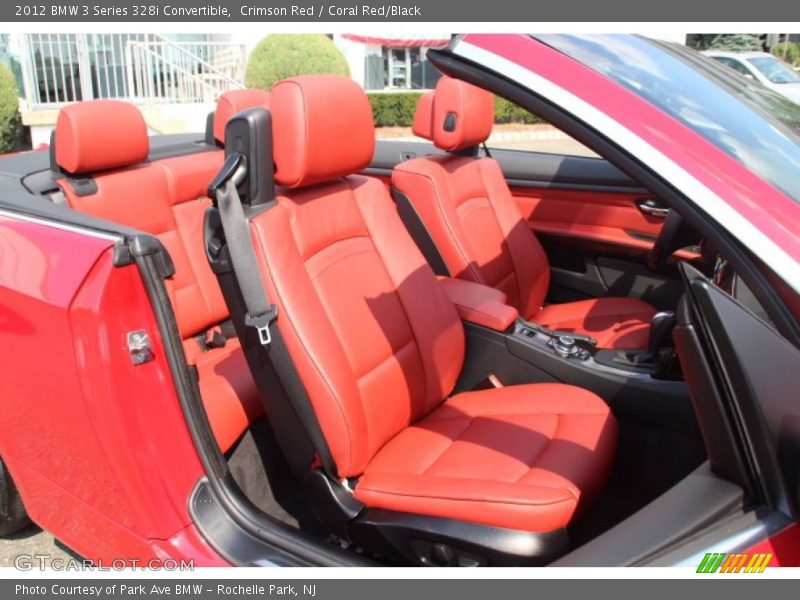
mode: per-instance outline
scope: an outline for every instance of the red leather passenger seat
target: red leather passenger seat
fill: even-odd
[[[223,347],[204,349],[195,337],[208,335],[229,317],[218,283],[205,256],[203,233],[203,215],[212,202],[206,197],[208,185],[222,164],[224,151],[216,150],[148,162],[149,143],[146,125],[138,109],[128,103],[110,100],[96,100],[66,106],[60,111],[55,132],[55,156],[57,164],[68,174],[59,182],[70,208],[154,235],[168,250],[176,271],[166,282],[188,363],[197,367],[200,392],[214,435],[223,452],[231,448],[251,422],[262,418],[264,413],[237,337],[229,338]],[[249,106],[265,104],[266,93],[243,90],[221,100],[215,121],[223,125],[232,114]]]
[[[310,400],[317,422],[335,464],[337,477],[354,483],[354,496],[368,507],[530,532],[549,532],[566,526],[597,492],[609,472],[616,446],[616,425],[607,405],[590,391],[562,384],[530,384],[451,395],[464,361],[465,344],[463,326],[454,307],[403,226],[385,187],[376,179],[354,174],[369,164],[374,150],[374,130],[369,104],[363,91],[350,79],[333,76],[308,76],[279,81],[271,92],[276,182],[284,188],[275,205],[251,218],[251,235],[267,292],[278,307],[277,325]]]
[[[548,259],[536,236],[527,225],[515,203],[498,163],[490,158],[478,158],[464,152],[487,140],[494,122],[493,97],[489,92],[450,77],[442,77],[434,90],[423,96],[419,103],[413,126],[416,135],[432,141],[435,146],[452,154],[416,158],[399,164],[393,172],[392,181],[394,188],[406,197],[417,213],[452,276],[494,287],[505,293],[510,304],[518,309],[522,317],[551,329],[565,330],[594,337],[602,348],[631,349],[647,347],[650,321],[657,310],[646,302],[632,298],[610,297],[547,306],[543,306],[550,279]]]

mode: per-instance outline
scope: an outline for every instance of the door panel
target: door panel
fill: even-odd
[[[637,201],[652,197],[641,194],[582,190],[512,187],[512,194],[523,216],[533,230],[538,233],[581,239],[649,251],[663,224],[663,219],[644,214],[637,206]]]
[[[511,150],[491,150],[492,155],[500,164],[521,214],[543,245],[551,263],[551,284],[548,296],[548,302],[565,302],[600,296],[625,296],[642,298],[660,309],[673,309],[683,289],[675,271],[654,274],[646,266],[646,260],[663,225],[662,206],[658,199],[608,162],[600,158],[566,156]],[[696,254],[685,252],[679,257],[686,260],[696,259]]]
[[[114,238],[0,213],[0,363],[4,368],[0,383],[0,455],[9,467],[31,519],[84,557],[107,562],[120,557],[150,559],[157,556],[150,540],[168,540],[190,524],[185,503],[190,491],[203,472],[175,394],[152,307],[136,265],[114,266]],[[128,350],[127,333],[141,329],[150,333],[154,359],[135,366]]]
[[[586,242],[609,246],[607,250],[613,252],[616,246],[621,256],[641,256],[649,252],[665,220],[644,212],[638,205],[643,202],[657,203],[653,196],[607,161],[597,158],[551,155],[541,153],[510,150],[493,150],[492,155],[499,163],[506,177],[513,196],[524,218],[537,234],[562,238],[562,242],[574,241],[577,246],[589,247]]]

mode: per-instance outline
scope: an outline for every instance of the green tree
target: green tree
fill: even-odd
[[[328,36],[321,34],[272,34],[262,39],[250,54],[245,75],[245,84],[249,87],[268,90],[278,81],[292,76],[310,74],[333,74],[349,76],[350,72],[345,57]]]
[[[741,52],[750,51],[763,51],[763,44],[759,36],[752,34],[720,34],[713,37],[710,42],[709,49]]]
[[[699,51],[712,49],[717,50],[740,51],[759,51],[763,50],[763,43],[759,36],[755,34],[688,34],[686,38],[686,45]]]
[[[4,64],[0,64],[0,153],[12,151],[17,147],[19,141],[21,126],[21,120],[19,112],[19,100],[18,91],[15,79],[10,69]]]
[[[778,57],[792,65],[797,66],[800,62],[800,48],[797,44],[790,42],[781,42],[773,46],[771,50],[772,54]]]

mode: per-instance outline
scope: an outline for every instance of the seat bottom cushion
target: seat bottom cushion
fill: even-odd
[[[214,436],[222,452],[227,452],[241,436],[250,424],[264,416],[264,409],[238,339],[228,339],[224,347],[210,349],[204,353],[194,339],[184,340],[184,348],[188,363],[197,367],[200,393]]]
[[[565,527],[599,490],[608,475],[616,449],[616,423],[607,405],[592,392],[572,386],[548,383],[504,387],[458,394],[387,443],[372,460],[356,487],[355,496],[369,507],[447,518],[492,526],[544,533]]]
[[[657,311],[653,306],[639,299],[619,297],[607,297],[545,306],[535,314],[531,320],[547,328],[561,330],[590,336],[596,339],[600,348],[615,349],[635,349],[646,348],[648,344],[650,321]]]

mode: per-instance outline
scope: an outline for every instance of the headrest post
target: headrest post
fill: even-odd
[[[50,170],[55,173],[59,173],[59,174],[63,172],[61,168],[58,164],[56,158],[56,151],[55,147],[56,141],[56,133],[54,128],[50,133],[49,150],[49,158]]]
[[[210,146],[222,146],[223,144],[215,138],[214,134],[215,112],[211,112],[207,115],[206,122],[205,132],[204,139],[204,143]]]

